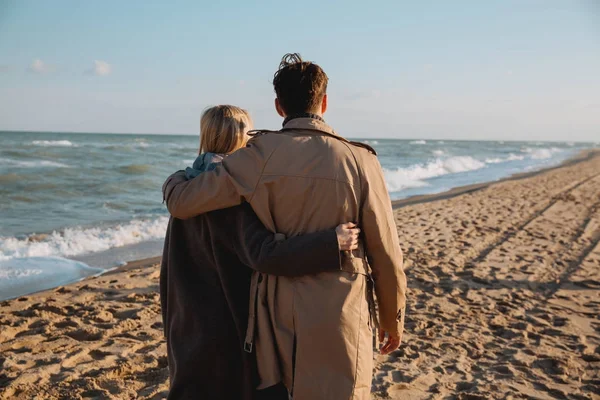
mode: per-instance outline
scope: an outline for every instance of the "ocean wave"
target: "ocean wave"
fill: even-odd
[[[6,183],[15,182],[21,179],[23,179],[23,177],[17,174],[13,173],[10,173],[6,174],[0,174],[0,183]]]
[[[168,216],[150,220],[133,220],[127,223],[105,228],[69,228],[59,232],[55,231],[49,234],[35,235],[22,239],[11,237],[0,237],[0,260],[28,257],[47,257],[56,256],[65,257],[92,253],[147,241],[159,239],[164,237],[168,220]]]
[[[480,169],[485,167],[485,163],[468,156],[457,156],[444,159],[437,159],[426,164],[418,164],[405,168],[399,168],[395,170],[384,169],[384,175],[390,191],[395,192],[408,188],[421,187],[429,185],[423,180],[449,174],[471,171]]]
[[[31,142],[34,145],[46,147],[77,147],[77,145],[74,145],[71,141],[67,140],[36,140]]]
[[[443,150],[437,149],[439,150],[433,150],[432,153],[437,156],[441,156],[445,154],[446,152]]]
[[[363,143],[371,145],[377,145],[380,143],[376,140],[364,140]]]
[[[525,157],[521,155],[517,155],[513,153],[510,153],[510,154],[507,158],[508,161],[523,160],[524,158]]]
[[[0,165],[7,165],[16,167],[27,168],[52,167],[50,168],[70,168],[69,165],[57,162],[45,160],[30,161],[16,160],[12,159],[0,158]]]
[[[107,142],[90,142],[85,144],[85,146],[106,150],[115,151],[136,151],[142,149],[147,149],[149,148],[163,150],[167,149],[173,151],[183,150],[193,152],[197,152],[198,148],[196,144],[182,144],[178,143],[150,142],[139,140],[124,142],[119,143],[113,142],[105,143]]]
[[[122,173],[127,174],[142,174],[147,172],[151,167],[151,165],[147,164],[133,164],[131,165],[123,166],[119,167],[119,171]]]
[[[563,150],[559,148],[553,147],[551,148],[526,148],[522,149],[523,152],[529,154],[530,159],[538,160],[542,160],[552,158],[554,154],[562,152]]]
[[[108,210],[116,210],[120,211],[129,209],[130,208],[129,204],[125,203],[114,202],[108,201],[110,202],[105,202],[102,204],[102,208]]]
[[[150,144],[146,141],[143,139],[135,139],[134,143],[133,145],[137,147],[144,148],[146,148],[150,147]]]
[[[510,153],[508,157],[504,158],[489,158],[485,159],[485,163],[488,164],[494,164],[513,161],[521,160],[525,159],[525,156],[521,155],[517,155],[513,153]]]
[[[422,145],[427,144],[427,141],[423,140],[414,140],[416,141],[411,141],[410,144],[415,144]]]

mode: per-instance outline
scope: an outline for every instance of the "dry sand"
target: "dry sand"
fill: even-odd
[[[398,230],[405,255],[410,287],[404,345],[390,356],[377,356],[373,389],[375,398],[410,399],[489,399],[493,398],[580,399],[600,398],[600,153],[593,153],[581,161],[540,173],[451,193],[397,209]],[[134,263],[119,271],[54,290],[0,303],[0,398],[29,399],[79,398],[158,399],[167,395],[168,377],[158,294],[158,259]]]

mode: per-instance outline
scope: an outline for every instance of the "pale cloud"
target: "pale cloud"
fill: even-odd
[[[7,72],[11,70],[12,69],[10,65],[6,64],[0,64],[0,72]]]
[[[29,67],[29,71],[35,73],[41,74],[49,72],[51,69],[51,67],[40,59],[35,59],[31,64]]]
[[[99,60],[95,60],[94,62],[94,66],[91,72],[96,75],[99,76],[105,76],[109,75],[112,71],[112,67],[111,64],[110,64],[105,61]]]

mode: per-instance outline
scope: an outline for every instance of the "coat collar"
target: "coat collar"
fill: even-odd
[[[351,141],[337,134],[322,118],[318,119],[307,117],[302,117],[300,118],[294,118],[286,122],[281,131],[296,130],[310,130],[319,132],[323,134],[334,138],[351,145],[364,148],[373,154],[377,155],[376,151],[369,145],[359,142]]]
[[[322,132],[335,137],[344,141],[348,141],[336,133],[324,120],[320,119],[313,118],[307,117],[302,117],[300,118],[294,118],[286,122],[282,130],[314,130]]]

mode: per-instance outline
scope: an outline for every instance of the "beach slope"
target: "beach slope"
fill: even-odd
[[[373,392],[375,398],[410,399],[489,399],[493,398],[588,399],[600,397],[600,153],[592,152],[562,167],[453,193],[400,205],[395,211],[399,236],[405,253],[409,289],[405,338],[402,347],[388,356],[377,356]],[[0,398],[12,399],[113,398],[164,399],[169,387],[158,292],[158,259],[135,262],[112,273],[64,287],[0,303]]]

